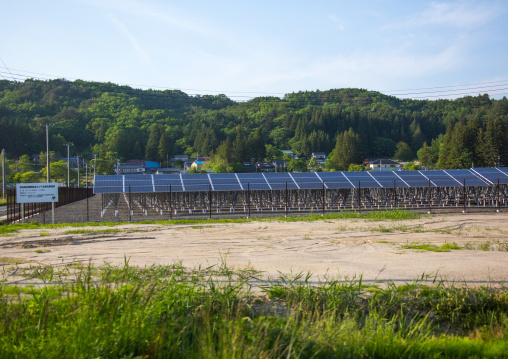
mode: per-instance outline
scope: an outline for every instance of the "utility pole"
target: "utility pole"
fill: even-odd
[[[119,161],[121,160],[117,159],[116,162],[116,166],[117,164],[116,169],[116,173],[118,176],[119,172]]]
[[[67,146],[67,187],[70,187],[70,152],[69,147],[73,145],[72,143],[66,143],[68,144],[64,144],[64,146]]]
[[[79,163],[79,154],[76,155],[77,159],[77,185],[79,189],[80,186],[80,176],[79,172],[80,168]]]
[[[6,176],[5,165],[5,149],[2,149],[1,155],[2,171],[2,199],[6,198],[6,185],[5,180]]]
[[[95,184],[96,167],[96,164],[97,154],[95,154],[93,155],[94,163],[94,173],[93,184]]]
[[[85,187],[88,188],[88,166],[86,162],[85,165]]]
[[[50,181],[50,167],[49,148],[49,144],[48,127],[53,126],[53,124],[42,124],[39,126],[45,126],[46,128],[46,148],[47,176],[47,183],[51,182]],[[39,121],[40,120],[37,116],[35,121]]]

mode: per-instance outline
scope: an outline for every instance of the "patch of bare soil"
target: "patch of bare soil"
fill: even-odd
[[[337,220],[309,222],[251,222],[243,224],[183,225],[162,226],[145,224],[141,225],[124,224],[115,227],[119,232],[101,234],[97,227],[90,228],[90,233],[66,234],[67,229],[22,230],[16,236],[0,237],[0,246],[3,260],[0,266],[12,266],[11,258],[16,258],[18,262],[56,264],[64,262],[92,262],[98,265],[106,263],[122,265],[127,257],[131,265],[148,266],[155,264],[171,264],[180,261],[186,266],[193,267],[211,265],[225,260],[227,264],[238,268],[250,265],[263,272],[264,277],[276,277],[281,273],[311,272],[314,280],[325,278],[350,278],[361,275],[364,281],[391,280],[402,283],[422,277],[444,279],[457,282],[465,281],[472,285],[490,282],[501,283],[508,279],[508,215],[503,213],[485,214],[460,214],[425,216],[417,220],[395,221]]]

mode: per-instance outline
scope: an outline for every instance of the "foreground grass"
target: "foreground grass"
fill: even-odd
[[[404,211],[396,210],[394,211],[362,212],[342,212],[331,214],[288,217],[250,218],[222,219],[194,219],[190,220],[186,219],[163,221],[150,221],[132,222],[132,224],[151,224],[168,225],[191,224],[236,223],[259,222],[271,222],[275,221],[288,222],[305,222],[320,221],[340,219],[363,219],[373,221],[382,221],[389,220],[394,221],[420,218],[421,214]],[[0,225],[0,235],[5,235],[14,234],[23,229],[47,229],[67,227],[75,227],[106,226],[111,227],[125,225],[125,222],[97,222],[75,223],[47,224],[40,224],[36,222],[32,222],[23,224],[19,223],[7,225]]]
[[[282,357],[315,358],[375,357],[379,358],[410,357],[495,357],[502,358],[508,353],[507,330],[508,292],[506,288],[496,289],[487,287],[476,289],[433,281],[429,287],[417,281],[398,287],[389,283],[385,289],[363,285],[361,277],[347,281],[328,280],[319,286],[310,285],[309,275],[284,275],[262,286],[263,295],[252,294],[249,282],[260,274],[251,268],[235,270],[223,264],[202,269],[187,270],[179,263],[170,266],[132,267],[127,263],[122,267],[102,266],[35,267],[17,268],[18,275],[52,284],[38,287],[0,286],[0,356],[6,358],[31,357],[166,357],[183,358],[249,357],[278,358]]]
[[[7,199],[0,198],[0,206],[5,206],[7,203]]]

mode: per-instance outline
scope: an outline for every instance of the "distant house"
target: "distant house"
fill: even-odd
[[[375,171],[389,171],[400,170],[400,162],[389,159],[377,159],[379,160],[369,161],[369,168]]]
[[[176,162],[178,161],[182,161],[180,162],[185,163],[189,158],[189,156],[187,155],[176,155],[170,159],[171,166],[173,166],[174,167]]]
[[[242,163],[241,172],[244,173],[251,172],[255,172],[256,170],[256,166],[250,162],[244,162]]]
[[[161,167],[159,163],[160,162],[150,161],[145,161],[145,173],[149,174],[154,173],[158,170],[157,169]]]
[[[282,150],[283,155],[288,155],[292,157],[290,158],[298,159],[298,156],[294,154],[295,153],[291,150]]]
[[[208,157],[197,157],[193,158],[193,161],[189,168],[194,168],[198,171],[200,171],[202,170],[204,165],[210,162],[210,158]]]
[[[182,171],[178,168],[159,168],[156,170],[156,174],[180,174],[181,172]]]
[[[258,162],[254,165],[256,166],[256,171],[259,172],[273,172],[275,168],[274,164],[271,162]]]
[[[312,155],[313,158],[315,158],[318,165],[323,166],[327,158],[327,157],[326,153],[322,152],[313,152]]]
[[[143,163],[127,163],[123,164],[119,164],[118,170],[118,174],[144,174],[145,172],[145,168]]]
[[[271,162],[273,165],[276,173],[277,172],[283,172],[287,171],[287,169],[289,161],[285,160],[274,160]]]

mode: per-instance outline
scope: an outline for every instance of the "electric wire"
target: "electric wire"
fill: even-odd
[[[448,99],[452,97],[470,96],[479,93],[488,93],[498,95],[507,95],[498,91],[508,91],[508,80],[495,81],[461,85],[455,85],[409,89],[405,90],[375,91],[390,96],[411,96],[410,99],[422,99],[435,98]],[[195,91],[195,93],[185,93],[189,96],[206,96],[197,92],[213,92],[217,94],[228,93],[227,97],[230,99],[237,99],[237,101],[247,101],[261,97],[281,97],[273,95],[288,95],[283,93],[271,92],[226,91],[177,88],[172,88],[160,86],[153,86],[134,84],[119,83],[118,86],[127,86],[131,87],[138,86],[148,88],[148,90],[138,89],[145,92],[155,89],[162,91],[168,90],[171,91]],[[9,72],[1,71],[2,67],[0,67],[0,74],[4,75],[7,74],[15,81],[23,81],[28,79],[47,80],[57,79],[57,77],[51,75],[17,69],[13,69],[17,73],[12,73],[10,69],[4,65],[4,68]],[[137,96],[151,96],[152,94],[148,93],[140,94],[139,92]],[[160,93],[155,93],[153,96],[162,97],[166,94]],[[73,80],[80,80],[73,78],[61,78],[66,81]],[[36,77],[26,75],[23,73],[40,75]],[[419,91],[417,92],[404,92],[406,91]],[[424,90],[435,90],[433,91],[422,91]],[[255,94],[262,96],[251,96]],[[413,96],[415,95],[426,95],[424,96]],[[466,87],[468,86],[478,86],[476,87]]]

